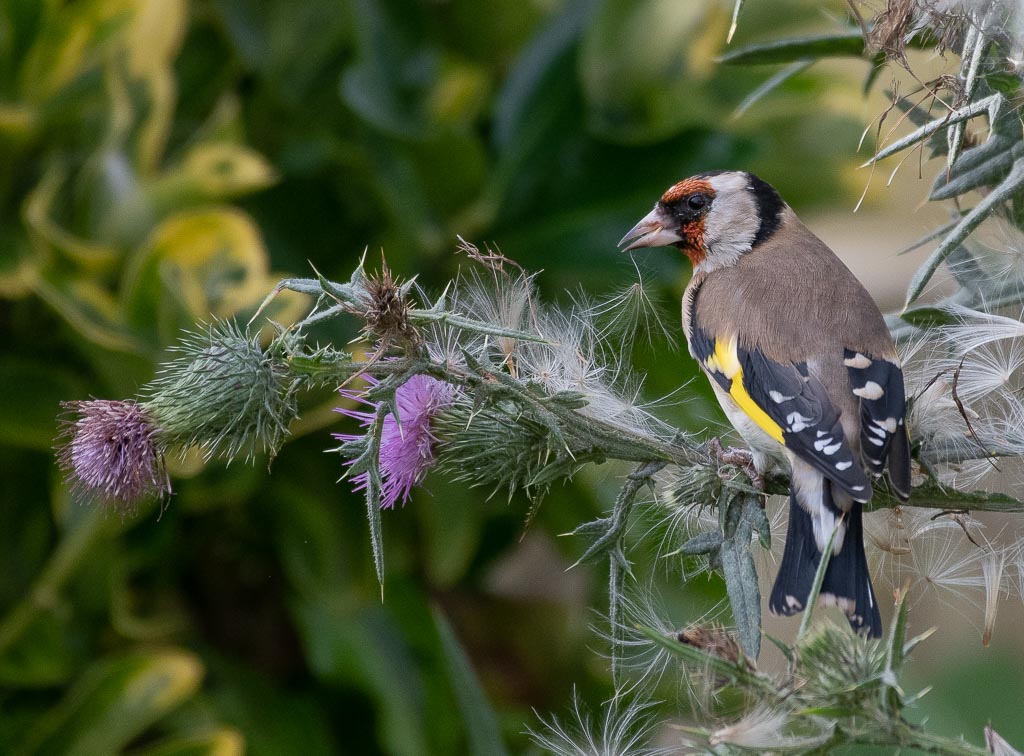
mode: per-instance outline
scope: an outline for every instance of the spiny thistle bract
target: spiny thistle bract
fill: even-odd
[[[856,712],[870,695],[876,698],[881,675],[885,667],[886,647],[881,641],[851,632],[846,628],[826,622],[814,629],[812,633],[798,644],[796,652],[799,661],[797,693],[809,706],[817,706],[827,701]]]
[[[208,326],[204,333],[188,333],[174,349],[180,356],[163,366],[154,380],[143,389],[145,407],[161,428],[162,437],[168,445],[182,449],[198,446],[208,459],[218,455],[229,461],[241,455],[250,461],[259,450],[274,456],[288,434],[290,425],[298,416],[297,394],[305,378],[292,374],[287,363],[288,332],[281,333],[266,350],[261,347],[258,335],[245,334],[235,323],[219,321]]]
[[[438,433],[444,441],[439,448],[441,466],[450,472],[453,479],[465,482],[472,486],[490,487],[494,493],[505,491],[510,499],[521,487],[530,498],[536,499],[544,494],[553,480],[542,475],[558,456],[549,433],[541,423],[522,415],[511,402],[476,408],[468,397],[462,396],[446,407],[437,416]],[[572,469],[563,471],[563,477],[569,477]]]

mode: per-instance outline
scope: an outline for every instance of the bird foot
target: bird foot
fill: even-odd
[[[763,475],[757,470],[752,452],[748,449],[736,447],[723,447],[719,438],[715,437],[711,439],[709,443],[710,449],[720,463],[737,467],[743,470],[749,478],[753,487],[763,493],[765,486],[765,480]]]

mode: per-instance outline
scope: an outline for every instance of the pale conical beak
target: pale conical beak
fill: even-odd
[[[656,206],[651,212],[642,219],[619,241],[618,246],[624,251],[629,251],[640,248],[663,246],[669,246],[683,239],[678,234],[667,227],[670,222],[660,207]]]

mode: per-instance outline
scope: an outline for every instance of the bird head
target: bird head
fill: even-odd
[[[739,171],[717,171],[696,175],[674,184],[660,198],[652,211],[637,223],[618,244],[627,251],[645,247],[675,246],[685,253],[696,270],[708,270],[733,264],[773,234],[781,223],[781,216],[786,205],[773,187],[752,174]]]

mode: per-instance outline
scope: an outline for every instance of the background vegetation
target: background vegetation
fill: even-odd
[[[856,76],[827,66],[802,74],[735,120],[732,112],[773,71],[719,66],[732,8],[715,2],[585,0],[247,2],[243,0],[84,0],[70,3],[11,0],[0,9],[0,308],[5,344],[0,369],[0,561],[0,751],[22,753],[252,753],[458,753],[472,749],[460,712],[462,652],[482,682],[512,752],[531,748],[522,732],[538,712],[563,710],[574,692],[595,708],[611,692],[606,659],[588,626],[604,602],[602,573],[566,569],[586,548],[578,539],[554,538],[606,510],[616,488],[610,476],[588,473],[553,491],[526,527],[529,506],[432,478],[404,509],[383,514],[389,569],[381,603],[360,498],[338,483],[342,460],[322,452],[341,425],[331,393],[307,398],[292,440],[272,463],[204,465],[199,457],[173,461],[177,493],[166,505],[124,515],[81,506],[63,489],[51,450],[59,399],[132,396],[185,327],[212,316],[247,320],[281,273],[306,274],[308,261],[328,277],[345,279],[364,250],[385,250],[390,267],[430,288],[443,285],[459,266],[455,235],[495,245],[530,269],[544,269],[538,284],[554,299],[567,289],[601,293],[633,283],[637,274],[613,245],[669,184],[698,170],[739,166],[768,178],[802,214],[848,212],[867,178],[854,173],[856,144],[869,117]],[[920,706],[941,732],[975,731],[989,717],[1010,742],[1023,743],[1021,649],[997,636],[984,656],[943,644],[919,674],[937,688]],[[734,44],[836,26],[844,4],[750,1]],[[651,397],[670,393],[694,375],[685,353],[658,338],[635,357]],[[721,599],[724,585],[715,578],[658,588],[681,618],[698,617]],[[666,420],[694,431],[720,421],[700,380],[660,411]],[[671,254],[656,254],[644,276],[660,289],[672,324],[687,271]],[[276,301],[272,317],[287,322],[307,304],[298,297]],[[341,345],[357,334],[336,330],[322,334]]]

